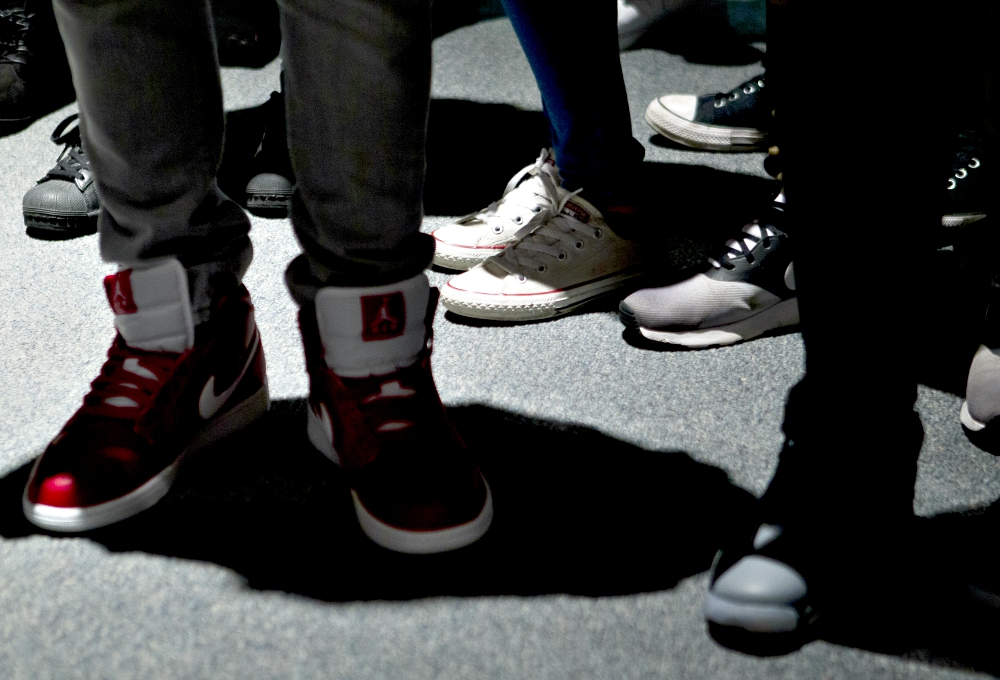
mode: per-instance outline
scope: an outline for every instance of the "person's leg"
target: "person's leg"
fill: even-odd
[[[565,188],[571,191],[583,188],[585,197],[601,210],[614,228],[610,209],[633,205],[638,199],[638,174],[644,155],[644,147],[632,136],[631,117],[620,62],[616,26],[617,6],[612,0],[585,3],[557,2],[546,0],[504,0],[504,6],[533,71],[551,127],[552,143]]]
[[[439,552],[470,544],[486,533],[492,518],[492,500],[484,480],[443,411],[430,371],[431,328],[437,297],[423,271],[433,255],[433,238],[420,233],[427,114],[430,88],[429,0],[360,0],[332,3],[321,0],[287,0],[283,3],[284,69],[290,156],[297,184],[292,206],[292,223],[305,252],[288,267],[287,282],[301,307],[300,320],[310,380],[309,438],[315,447],[345,468],[362,530],[379,545],[402,552]]]
[[[123,267],[104,281],[118,334],[100,374],[80,408],[37,461],[24,494],[24,509],[31,522],[56,531],[80,531],[122,520],[154,504],[168,491],[184,455],[248,424],[267,410],[268,400],[263,353],[248,293],[238,284],[250,260],[249,223],[241,209],[218,190],[215,180],[222,144],[222,96],[207,3],[130,1],[89,3],[58,1],[54,7],[66,47],[80,106],[82,134],[102,200],[99,228],[102,257]]]
[[[786,30],[768,45],[775,52],[769,72],[775,85],[787,204],[796,216],[796,277],[806,353],[806,376],[790,393],[783,427],[786,437],[777,472],[762,500],[763,525],[738,545],[723,550],[706,603],[706,616],[713,624],[757,632],[791,632],[807,621],[833,587],[857,597],[885,585],[884,562],[900,544],[901,528],[912,514],[912,495],[923,432],[913,406],[916,396],[916,343],[932,310],[921,309],[931,235],[939,220],[940,169],[946,160],[946,137],[917,117],[896,118],[891,134],[871,129],[866,117],[846,116],[836,108],[816,107],[807,95],[811,83],[848,82],[858,101],[883,101],[888,92],[919,92],[923,82],[947,82],[946,46],[941,45],[948,14],[941,4],[924,4],[918,12],[900,12],[894,4],[789,2]],[[849,146],[845,152],[831,153],[815,146],[815,129],[836,130]],[[884,166],[877,178],[864,177],[864,168]],[[849,53],[835,48],[846,41],[853,46]],[[888,75],[888,63],[906,64]],[[946,129],[947,111],[936,122]]]

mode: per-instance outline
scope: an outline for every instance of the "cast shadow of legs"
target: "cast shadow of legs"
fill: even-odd
[[[649,452],[586,428],[529,419],[481,406],[455,408],[449,412],[491,484],[495,505],[495,520],[484,540],[454,553],[409,557],[378,548],[364,537],[358,527],[343,473],[309,445],[305,435],[305,401],[277,401],[263,421],[192,459],[184,466],[172,492],[154,508],[136,517],[84,535],[114,551],[135,551],[215,562],[244,575],[250,588],[283,590],[327,601],[416,598],[425,596],[566,593],[595,596],[662,590],[674,586],[679,579],[709,569],[721,534],[735,517],[746,516],[754,508],[752,495],[730,484],[723,471],[696,462],[681,452]],[[19,502],[30,466],[25,466],[0,481],[0,533],[9,539],[40,532],[24,520]]]

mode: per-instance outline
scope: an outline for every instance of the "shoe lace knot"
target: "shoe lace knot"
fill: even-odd
[[[735,260],[742,258],[751,265],[756,261],[752,251],[759,245],[763,244],[765,248],[771,248],[772,240],[776,241],[780,237],[780,232],[766,220],[756,219],[743,227],[740,237],[727,241],[725,245],[726,251],[717,258],[713,257],[707,258],[710,265],[716,269],[724,268],[730,270],[735,268]],[[771,209],[781,212],[785,212],[779,203],[775,203]]]
[[[47,172],[46,179],[61,178],[71,180],[86,180],[86,174],[90,172],[89,160],[83,150],[79,127],[77,124],[71,128],[67,129],[69,125],[78,119],[78,114],[73,114],[61,122],[53,132],[50,138],[53,143],[64,145],[64,149],[57,160],[57,165]]]
[[[572,250],[582,250],[587,243],[582,237],[600,238],[604,235],[600,228],[581,221],[572,210],[566,209],[571,199],[581,192],[582,188],[560,195],[560,190],[550,176],[542,174],[537,177],[545,193],[537,195],[540,209],[524,225],[516,234],[517,240],[489,260],[511,274],[524,278],[523,271],[530,270],[541,272],[546,271],[552,259],[565,261]]]
[[[122,419],[136,420],[148,410],[176,368],[181,355],[172,353],[146,352],[130,348],[119,338],[108,352],[108,359],[103,366],[100,374],[91,384],[91,390],[85,397],[82,412],[100,416]]]

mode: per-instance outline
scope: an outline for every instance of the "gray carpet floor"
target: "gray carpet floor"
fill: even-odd
[[[389,555],[365,543],[352,523],[343,480],[304,438],[306,381],[293,304],[282,282],[283,267],[299,251],[287,221],[252,217],[256,258],[247,276],[266,350],[274,408],[264,421],[193,461],[162,505],[119,526],[68,539],[33,531],[16,517],[27,466],[76,408],[102,363],[113,332],[100,278],[113,269],[100,261],[94,235],[57,243],[26,238],[20,212],[21,195],[53,165],[58,150],[47,137],[71,105],[0,141],[0,559],[0,678],[713,678],[957,678],[997,669],[938,651],[930,643],[889,650],[876,639],[856,644],[819,640],[785,656],[759,657],[723,649],[707,635],[700,608],[716,539],[730,517],[764,489],[777,461],[784,396],[804,370],[801,336],[794,332],[704,351],[655,351],[625,342],[613,302],[549,322],[520,325],[467,324],[438,310],[434,364],[441,396],[494,482],[498,514],[494,534],[465,554],[418,559]],[[508,176],[533,159],[539,146],[504,121],[536,125],[541,105],[533,78],[507,20],[494,19],[454,31],[435,41],[432,130],[429,176],[439,194],[434,207],[497,199]],[[642,117],[647,103],[662,93],[725,91],[762,70],[759,63],[732,66],[698,64],[662,50],[641,49],[621,55],[636,134],[658,176],[653,228],[664,233],[663,274],[669,278],[696,264],[743,224],[725,221],[753,205],[733,205],[763,187],[762,153],[730,154],[686,151],[654,138]],[[929,517],[988,507],[1000,496],[1000,460],[970,444],[959,425],[963,360],[950,378],[920,389],[918,407],[926,429],[915,499],[916,513]],[[259,70],[223,69],[227,111],[260,105],[278,85],[278,62]],[[483,122],[466,120],[462,138],[434,137],[436,113],[483,116]],[[463,210],[427,216],[425,230],[444,223]],[[432,283],[441,285],[451,274],[431,270]],[[528,151],[511,160],[511,147]]]

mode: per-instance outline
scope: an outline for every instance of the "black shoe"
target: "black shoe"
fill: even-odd
[[[259,147],[254,159],[254,174],[246,187],[247,207],[250,212],[267,217],[285,217],[288,213],[295,184],[288,151],[283,94],[274,91],[265,106],[266,127]]]
[[[976,132],[966,131],[958,135],[956,140],[954,161],[944,197],[942,213],[942,226],[948,229],[960,228],[983,219],[986,215],[986,205],[989,199],[990,189],[986,171],[983,167],[985,150],[981,137]]]
[[[688,94],[669,94],[661,96],[649,104],[645,116],[646,121],[656,132],[678,143],[695,148],[725,151],[750,151],[768,147],[773,123],[773,103],[763,74],[744,83],[729,92],[703,96]]]
[[[34,120],[74,100],[75,96],[65,52],[54,18],[51,1],[24,0],[25,6],[0,10],[0,134],[6,134],[22,128]]]
[[[212,4],[213,17],[216,34],[220,66],[255,67],[263,67],[278,56],[281,41],[278,6],[274,0],[215,0]]]
[[[68,126],[78,120],[78,114],[73,114],[61,122],[51,134],[52,143],[64,145],[56,165],[23,197],[23,214],[28,235],[47,240],[60,240],[95,233],[100,206],[97,190],[86,153],[83,149],[78,125]]]

